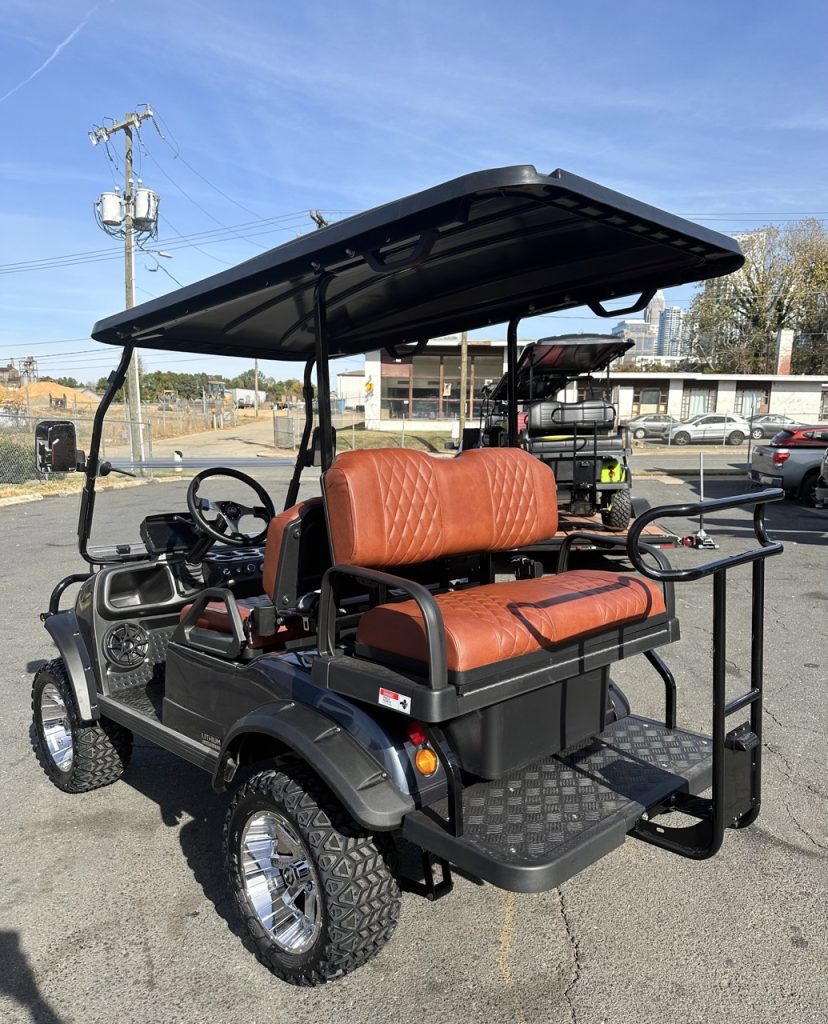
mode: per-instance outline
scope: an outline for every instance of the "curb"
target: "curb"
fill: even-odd
[[[29,494],[15,495],[0,497],[0,508],[24,503],[65,497],[80,496],[83,488],[68,488],[64,489],[46,492],[33,492]],[[142,486],[181,482],[182,476],[149,479],[128,480],[114,482],[99,490],[96,489],[96,494],[106,493],[108,491],[127,489]]]
[[[693,469],[663,468],[652,468],[644,470],[639,469],[633,472],[633,478],[638,479],[650,476],[671,476],[683,478],[700,478],[700,473],[698,467]],[[733,469],[706,469],[704,473],[705,478],[729,478],[742,479],[749,483],[745,472]]]

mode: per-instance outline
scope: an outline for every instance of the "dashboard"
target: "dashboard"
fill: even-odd
[[[217,545],[208,550],[201,560],[204,586],[225,586],[231,583],[252,582],[261,579],[264,557],[263,547],[233,547]],[[202,542],[203,538],[188,512],[154,514],[145,518],[140,527],[141,538],[150,555],[185,555]]]

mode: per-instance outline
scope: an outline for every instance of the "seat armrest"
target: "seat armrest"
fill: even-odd
[[[238,658],[246,641],[244,628],[234,594],[226,588],[208,588],[198,595],[179,624],[173,638],[175,642],[183,642],[196,649],[230,658]],[[234,633],[230,636],[198,627],[198,620],[206,606],[212,599],[224,602]]]
[[[338,606],[336,583],[337,577],[365,580],[401,590],[416,601],[425,625],[428,654],[429,684],[432,690],[444,689],[448,684],[446,644],[443,620],[437,604],[429,590],[420,584],[379,570],[347,565],[335,565],[328,570],[322,580],[319,615],[318,638],[319,655],[333,657],[336,647],[336,622]]]

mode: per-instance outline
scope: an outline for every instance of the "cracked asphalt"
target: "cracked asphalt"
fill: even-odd
[[[808,1023],[828,1021],[828,710],[828,514],[784,501],[769,510],[770,533],[787,543],[785,554],[768,562],[763,810],[756,826],[726,835],[722,853],[707,863],[683,860],[632,840],[555,891],[537,896],[508,894],[458,877],[454,891],[435,905],[406,894],[397,933],[379,957],[353,975],[319,990],[296,990],[274,980],[243,946],[224,889],[219,849],[226,798],[213,795],[205,774],[141,740],[123,782],[77,797],[62,795],[44,778],[28,746],[30,672],[54,652],[38,617],[57,578],[81,568],[74,544],[77,497],[63,497],[0,509],[5,549],[0,575],[2,618],[0,649],[2,824],[0,831],[0,1021],[93,1024],[100,1022],[310,1022],[436,1020],[443,1024],[554,1022],[585,1024],[728,1022]],[[706,731],[710,723],[710,581],[682,585],[677,598],[684,639],[663,652],[677,676],[679,724]],[[131,539],[143,514],[184,507],[183,482],[108,493],[98,500],[102,539]],[[749,570],[739,569],[729,585],[729,694],[749,686]],[[613,673],[638,712],[657,716],[664,706],[659,682],[641,657],[622,663]],[[705,524],[725,554],[750,544],[749,517],[730,511]],[[693,482],[638,480],[635,490],[653,504],[694,498]],[[287,472],[270,467],[261,475],[276,497],[284,491]],[[710,483],[709,496],[743,490],[741,481],[720,479]],[[686,565],[707,555],[683,550],[676,559]]]

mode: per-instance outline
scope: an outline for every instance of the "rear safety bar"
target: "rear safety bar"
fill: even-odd
[[[761,765],[765,559],[783,552],[783,544],[769,540],[765,525],[765,505],[785,497],[782,489],[769,489],[762,492],[654,508],[636,518],[628,533],[627,550],[629,559],[641,574],[665,584],[692,581],[713,575],[712,772],[711,798],[703,799],[676,794],[670,806],[656,809],[654,814],[675,809],[698,819],[694,825],[677,828],[659,824],[645,816],[631,832],[632,836],[691,859],[705,859],[714,855],[722,845],[725,827],[744,828],[758,818],[761,799]],[[692,517],[725,510],[753,506],[753,528],[760,547],[685,569],[665,568],[661,559],[656,567],[644,561],[649,546],[639,543],[643,529],[656,519],[671,517]],[[751,616],[751,689],[728,702],[726,698],[726,574],[731,568],[752,563]],[[726,721],[730,716],[749,706],[751,720],[726,733]]]

